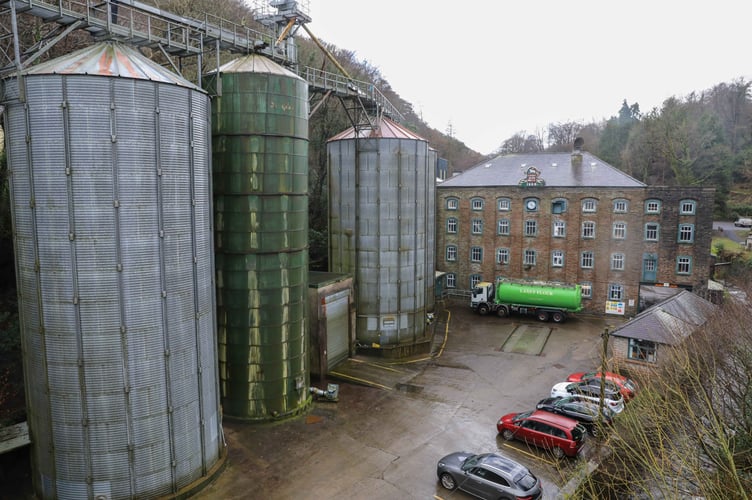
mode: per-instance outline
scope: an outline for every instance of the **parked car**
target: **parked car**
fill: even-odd
[[[442,486],[449,490],[458,489],[480,498],[493,500],[511,498],[538,499],[542,498],[542,485],[540,480],[526,467],[503,455],[492,453],[477,454],[470,452],[456,452],[448,455],[439,460],[437,466],[437,475]]]
[[[562,382],[555,384],[552,388],[550,395],[552,397],[558,397],[577,396],[590,401],[600,404],[600,393],[601,379],[588,379],[588,380],[577,382]],[[604,403],[615,413],[620,413],[624,408],[624,399],[617,386],[607,381],[604,386]]]
[[[599,423],[604,426],[610,425],[614,416],[614,412],[605,405],[599,412],[599,404],[576,396],[571,396],[567,397],[550,397],[541,400],[537,403],[536,408],[550,412],[560,414],[579,421],[593,436],[597,436],[600,430]],[[599,413],[602,415],[599,420]]]
[[[505,440],[517,439],[538,447],[549,450],[558,458],[565,456],[573,457],[578,454],[584,443],[586,430],[580,423],[571,418],[542,410],[537,410],[514,413],[510,413],[502,416],[497,423],[497,430]]]
[[[615,384],[618,386],[626,402],[630,400],[637,394],[638,386],[634,381],[622,375],[611,372],[604,372],[605,378],[606,380]],[[592,372],[578,372],[570,374],[567,378],[567,381],[572,382],[578,382],[584,380],[595,378],[601,379],[601,372],[590,371]]]
[[[752,227],[752,218],[738,218],[734,223],[735,228],[736,227],[745,227],[749,228]]]

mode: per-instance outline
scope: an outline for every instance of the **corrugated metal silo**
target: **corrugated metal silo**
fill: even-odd
[[[214,179],[220,384],[224,415],[244,420],[270,420],[298,413],[310,405],[307,314],[308,259],[308,90],[306,81],[266,57],[250,55],[228,62],[206,78],[206,88],[216,95],[212,103],[213,164]]]
[[[426,229],[428,236],[428,242],[426,248],[426,311],[434,311],[435,307],[436,279],[435,281],[436,257],[435,241],[436,227],[436,179],[438,159],[438,151],[430,147],[429,152],[429,166],[428,183],[426,204],[427,206],[427,225]]]
[[[102,43],[26,70],[21,76],[4,82],[4,98],[18,292],[22,334],[28,421],[31,435],[33,483],[38,498],[107,499],[170,496],[182,489],[206,483],[225,460],[218,391],[210,163],[209,98],[204,92],[127,47],[113,43]]]
[[[378,120],[374,128],[356,133],[354,129],[347,130],[330,139],[327,146],[329,169],[329,258],[331,271],[352,274],[355,278],[357,316],[356,337],[361,345],[376,345],[389,354],[401,356],[429,349],[426,327],[427,290],[432,289],[434,269],[431,260],[434,237],[430,232],[433,218],[434,174],[427,141],[393,121],[383,118]]]

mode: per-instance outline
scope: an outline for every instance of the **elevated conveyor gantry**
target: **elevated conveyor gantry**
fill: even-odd
[[[308,82],[311,94],[323,96],[311,111],[313,115],[325,97],[333,96],[342,100],[353,124],[357,126],[371,125],[370,116],[384,115],[401,122],[402,116],[373,84],[354,80],[334,61],[343,74],[339,75],[297,65],[297,49],[291,38],[299,26],[303,26],[332,61],[331,56],[305,26],[311,19],[296,0],[272,0],[268,3],[276,12],[265,10],[256,18],[267,30],[258,30],[206,13],[201,20],[183,17],[135,0],[0,0],[0,17],[6,16],[11,22],[0,25],[0,78],[6,78],[30,66],[53,46],[73,31],[86,30],[96,39],[114,39],[138,47],[147,47],[162,52],[176,73],[183,74],[174,58],[196,57],[198,61],[195,81],[200,85],[205,54],[213,50],[218,68],[220,51],[235,53],[259,53],[295,71]],[[18,17],[21,13],[38,17],[52,27],[36,44],[22,51],[18,31]]]

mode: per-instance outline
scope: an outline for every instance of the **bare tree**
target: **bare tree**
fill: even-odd
[[[660,355],[664,363],[647,377],[638,378],[641,384],[640,392],[616,420],[613,434],[604,445],[608,452],[596,472],[581,485],[579,498],[669,498],[748,499],[752,490],[752,352],[752,324],[746,303],[728,300],[720,312],[678,346],[661,350]]]

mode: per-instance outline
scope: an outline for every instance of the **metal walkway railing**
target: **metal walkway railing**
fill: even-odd
[[[0,15],[10,14],[14,24],[16,13],[27,13],[38,17],[47,23],[57,23],[57,28],[29,50],[22,62],[17,37],[8,26],[0,26],[0,50],[5,60],[0,62],[0,78],[4,78],[29,65],[64,36],[75,30],[86,30],[96,38],[113,38],[135,46],[155,48],[169,55],[181,57],[192,56],[202,58],[209,47],[234,53],[259,53],[291,68],[296,68],[297,55],[293,44],[279,43],[273,32],[263,32],[207,13],[202,20],[185,18],[134,0],[0,0]],[[330,92],[340,98],[359,100],[366,112],[384,114],[396,120],[403,120],[402,115],[373,84],[307,67],[297,69],[298,74],[307,81],[313,92]]]

